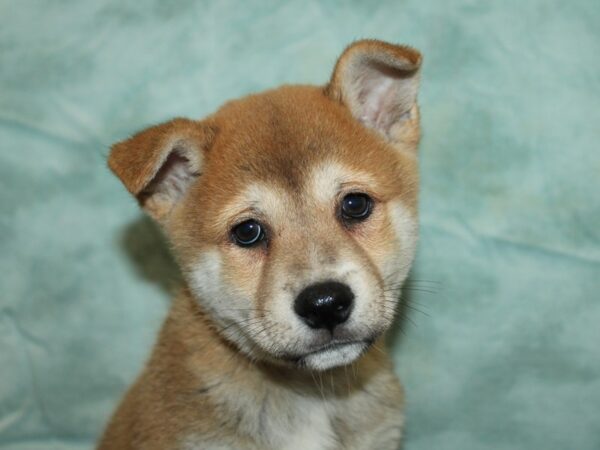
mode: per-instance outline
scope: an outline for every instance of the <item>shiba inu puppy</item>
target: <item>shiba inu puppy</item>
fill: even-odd
[[[403,392],[381,343],[383,334],[392,322],[398,301],[391,293],[407,277],[417,242],[417,218],[419,115],[416,101],[421,57],[415,49],[374,40],[361,40],[350,45],[339,58],[327,86],[286,86],[229,102],[212,115],[200,121],[177,119],[149,128],[112,147],[108,165],[167,235],[186,282],[175,300],[144,371],[122,401],[99,444],[99,449],[255,449],[260,450],[397,449],[403,425]]]

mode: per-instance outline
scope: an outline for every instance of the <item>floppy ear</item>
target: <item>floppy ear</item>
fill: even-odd
[[[120,179],[128,190],[137,198],[141,206],[154,218],[159,222],[166,218],[173,207],[185,194],[190,186],[199,176],[202,168],[203,152],[210,144],[214,136],[214,130],[209,126],[201,122],[178,118],[163,124],[157,125],[140,132],[128,139],[112,146],[108,161],[109,167]]]
[[[418,51],[406,46],[395,45],[375,40],[360,40],[347,47],[336,63],[330,82],[326,88],[326,92],[331,98],[344,104],[355,118],[367,127],[375,130],[390,142],[407,142],[416,144],[418,140],[418,110],[416,102],[422,57]]]

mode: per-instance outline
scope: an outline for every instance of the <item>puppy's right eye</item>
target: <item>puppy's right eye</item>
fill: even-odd
[[[256,221],[251,219],[243,222],[235,226],[232,230],[232,236],[235,243],[242,247],[249,247],[258,243],[264,239],[265,235],[261,225]]]

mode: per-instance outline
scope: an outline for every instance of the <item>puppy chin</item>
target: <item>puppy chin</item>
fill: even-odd
[[[367,342],[352,342],[350,343],[338,344],[307,354],[298,360],[298,364],[308,369],[313,370],[322,371],[350,364],[359,358],[369,346]]]

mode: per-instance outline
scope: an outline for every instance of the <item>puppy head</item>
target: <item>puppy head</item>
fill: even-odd
[[[417,238],[417,174],[416,151],[419,138],[419,121],[416,100],[421,56],[415,50],[378,41],[359,41],[347,48],[338,61],[327,87],[288,86],[230,102],[204,121],[178,119],[150,128],[113,147],[108,164],[149,214],[160,223],[170,239],[191,291],[223,336],[252,358],[322,370],[353,362],[390,325],[396,309],[397,289],[406,277],[414,255]]]

